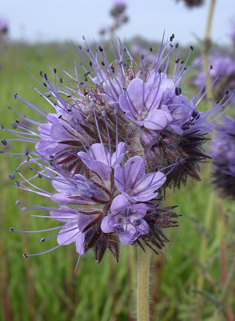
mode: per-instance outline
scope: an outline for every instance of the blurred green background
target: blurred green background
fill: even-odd
[[[41,218],[30,217],[33,211],[20,212],[21,205],[15,206],[15,200],[40,205],[49,205],[50,201],[29,192],[22,191],[14,187],[14,182],[7,177],[19,164],[19,160],[12,161],[16,157],[0,154],[1,200],[0,207],[0,321],[33,321],[52,320],[63,321],[67,320],[98,321],[134,320],[136,314],[135,301],[137,248],[129,246],[121,248],[120,263],[116,264],[111,254],[107,253],[99,266],[95,261],[92,254],[82,256],[76,272],[75,267],[78,256],[74,244],[64,246],[50,253],[44,255],[23,259],[22,254],[42,252],[56,245],[56,238],[40,244],[41,237],[52,235],[47,233],[34,234],[10,233],[9,228],[28,230],[38,230],[58,226],[58,222]],[[164,231],[171,241],[159,255],[152,254],[151,275],[151,320],[194,320],[198,302],[201,298],[201,320],[211,320],[215,306],[214,298],[219,298],[221,291],[221,272],[220,233],[218,227],[218,199],[212,194],[210,184],[210,164],[202,165],[201,182],[188,181],[187,186],[176,192],[169,190],[166,195],[165,206],[178,205],[176,212],[183,215],[179,220],[179,227]],[[53,68],[58,64],[62,68],[72,69],[72,60],[79,62],[79,57],[71,44],[39,44],[31,46],[21,43],[2,42],[0,61],[0,113],[1,123],[7,128],[19,117],[7,108],[7,104],[22,114],[34,119],[38,116],[18,101],[14,100],[12,93],[17,93],[27,100],[49,111],[50,106],[30,87],[37,84],[28,71],[38,79],[41,70],[51,76],[49,66]],[[225,225],[224,239],[226,252],[226,261],[229,268],[235,250],[234,237],[235,218],[234,209],[229,203],[225,203],[223,209]],[[24,142],[9,142],[4,151],[15,152],[31,148]],[[235,288],[229,301],[231,312],[235,316]],[[204,283],[200,296],[196,293],[199,277]],[[41,181],[41,186],[47,190],[51,188],[49,183]],[[1,130],[1,138],[13,137],[6,132]],[[156,47],[152,46],[155,53]]]

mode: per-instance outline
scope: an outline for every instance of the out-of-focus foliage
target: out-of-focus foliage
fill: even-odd
[[[122,247],[120,261],[117,265],[111,255],[107,255],[99,266],[89,254],[82,257],[76,271],[74,271],[77,259],[77,255],[73,245],[60,248],[48,254],[23,260],[22,253],[37,253],[45,249],[40,242],[41,235],[18,234],[9,232],[9,227],[25,230],[38,230],[55,226],[54,222],[29,216],[34,212],[20,212],[20,206],[15,205],[16,200],[33,204],[48,205],[42,198],[13,188],[13,182],[7,177],[19,163],[12,161],[13,156],[1,155],[0,172],[1,179],[0,252],[0,320],[6,321],[79,320],[86,321],[95,320],[100,321],[133,320],[135,315],[135,305],[133,301],[136,278],[136,252],[134,247]],[[179,205],[177,212],[184,215],[179,219],[179,227],[166,232],[171,241],[160,256],[152,255],[151,306],[152,320],[193,320],[196,307],[196,288],[198,275],[202,273],[205,277],[204,295],[202,293],[202,320],[209,320],[214,310],[214,304],[206,292],[218,297],[220,293],[220,259],[216,204],[213,207],[213,218],[209,229],[204,229],[204,220],[211,191],[208,180],[210,164],[202,169],[203,183],[189,182],[187,186],[174,194],[170,189],[166,195],[166,205]],[[49,66],[53,68],[58,64],[62,68],[73,68],[72,60],[78,61],[78,56],[71,44],[59,44],[28,46],[20,43],[10,45],[1,57],[0,86],[1,97],[0,118],[6,127],[10,127],[10,123],[16,120],[16,115],[7,110],[7,104],[32,118],[34,114],[26,107],[13,100],[12,93],[17,93],[33,103],[48,109],[47,105],[30,86],[37,83],[26,71],[38,77],[41,69],[49,74]],[[225,210],[227,262],[231,263],[232,256],[235,250],[234,245],[233,229],[235,221],[234,209]],[[201,266],[199,262],[200,242],[206,237],[208,241],[205,266]],[[12,143],[10,147],[11,152],[27,149],[27,144],[15,147]],[[56,240],[48,240],[48,249],[56,245]],[[235,296],[234,291],[230,301],[230,306],[235,306]],[[1,131],[1,137],[8,138],[6,132]],[[157,46],[152,46],[155,53]]]

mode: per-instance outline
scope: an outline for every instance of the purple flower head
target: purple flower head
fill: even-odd
[[[224,94],[227,90],[230,91],[230,95],[232,95],[235,87],[235,62],[230,56],[224,57],[219,52],[214,55],[209,57],[209,61],[212,67],[210,74],[212,84],[213,94],[216,100],[220,100],[223,98]],[[200,71],[197,76],[192,79],[194,84],[199,88],[206,86],[204,81],[205,75],[203,71]],[[198,57],[195,61],[196,62],[198,61]]]
[[[119,261],[119,243],[144,245],[145,244],[154,250],[162,248],[167,240],[162,231],[163,228],[177,226],[173,218],[179,216],[167,208],[162,208],[159,194],[169,186],[180,187],[181,183],[185,184],[188,176],[199,180],[200,163],[207,161],[210,157],[203,151],[203,144],[209,139],[206,135],[214,129],[214,123],[222,109],[226,110],[232,99],[227,94],[206,113],[200,111],[200,104],[205,94],[202,85],[196,97],[186,90],[184,83],[188,72],[194,67],[187,66],[193,47],[185,61],[180,61],[178,45],[173,45],[174,35],[167,42],[162,42],[152,62],[147,67],[145,56],[140,56],[140,64],[136,63],[125,45],[118,40],[114,47],[115,61],[109,62],[103,48],[95,43],[91,48],[84,38],[83,46],[77,48],[80,59],[79,67],[74,63],[75,71],[52,70],[53,81],[49,80],[50,76],[41,72],[42,82],[38,84],[42,89],[33,88],[50,104],[51,110],[48,112],[15,94],[14,98],[26,105],[36,113],[36,121],[21,115],[10,107],[8,108],[20,117],[20,121],[12,122],[12,129],[0,128],[17,137],[9,140],[23,141],[32,146],[29,150],[16,154],[21,163],[14,172],[9,175],[13,180],[16,173],[23,179],[14,183],[16,187],[36,193],[53,201],[55,206],[47,209],[56,220],[64,219],[65,224],[57,236],[58,246],[75,242],[77,251],[80,255],[92,249],[96,260],[100,263],[107,249]],[[47,180],[54,188],[54,192],[49,192],[40,187],[40,180]],[[27,166],[32,174],[31,178],[25,178],[20,170],[22,166]],[[175,62],[172,74],[168,73],[171,58]],[[8,144],[8,140],[3,137],[1,141],[4,146]],[[39,206],[38,210],[46,209]],[[2,154],[8,154],[6,149]]]
[[[235,195],[235,123],[234,119],[229,117],[225,117],[222,125],[217,128],[216,135],[217,133],[216,139],[212,143],[212,158],[213,162],[212,169],[212,182],[215,188],[224,196],[230,197],[234,199]]]
[[[116,232],[119,237],[120,241],[125,245],[129,244],[133,245],[141,235],[149,234],[149,228],[147,222],[143,219],[146,214],[147,210],[147,205],[143,203],[140,203],[132,205],[123,195],[119,195],[114,198],[111,207],[111,213],[102,220],[101,226],[102,232],[107,233]]]

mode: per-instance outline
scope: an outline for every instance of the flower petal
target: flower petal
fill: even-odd
[[[147,120],[144,121],[144,127],[150,129],[155,130],[159,130],[165,128],[167,125],[167,117],[163,110],[156,109],[151,113],[151,117]]]
[[[78,254],[79,253],[81,255],[85,254],[84,253],[84,245],[83,247],[85,237],[84,233],[81,233],[77,238],[75,242],[76,246],[76,250]]]
[[[113,225],[113,217],[111,215],[107,215],[109,216],[104,217],[101,223],[101,230],[105,233],[111,233],[115,231],[115,229]]]
[[[67,245],[72,243],[75,242],[79,234],[81,233],[78,228],[77,223],[77,222],[73,223],[68,223],[64,225],[60,231],[58,236],[57,239],[58,244],[63,245]]]

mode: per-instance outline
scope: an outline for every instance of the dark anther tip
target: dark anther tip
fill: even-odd
[[[44,242],[45,240],[44,236],[43,238],[41,238],[40,242]]]
[[[7,141],[5,139],[1,139],[2,144],[6,146],[7,145]]]
[[[14,231],[15,231],[13,227],[10,227],[9,230],[12,234]]]
[[[180,95],[181,93],[181,88],[180,87],[176,87],[175,90],[175,95]]]
[[[139,219],[135,219],[133,223],[134,223],[135,226],[139,226],[141,224],[141,220]]]
[[[11,125],[13,128],[14,129],[18,128],[17,127],[17,124],[14,122],[12,122]]]
[[[24,252],[23,257],[26,259],[28,257]]]
[[[190,129],[188,128],[191,128],[187,125],[185,124],[180,127],[184,130]]]

